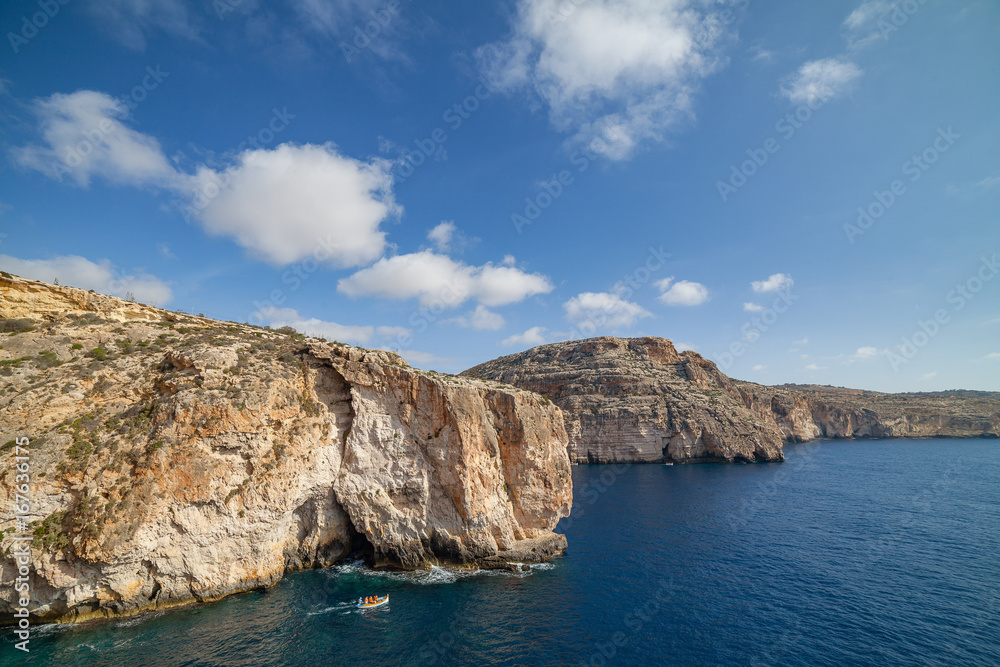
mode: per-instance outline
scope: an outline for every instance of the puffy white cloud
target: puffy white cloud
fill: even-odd
[[[486,306],[480,304],[474,309],[462,316],[447,321],[455,323],[464,328],[469,328],[477,330],[498,330],[504,327],[506,323],[502,315],[489,310]]]
[[[656,285],[662,292],[658,299],[662,303],[672,306],[695,306],[703,304],[710,299],[708,288],[700,283],[684,280],[674,283],[672,277],[657,281]]]
[[[870,346],[864,346],[859,348],[858,348],[854,356],[858,360],[868,360],[877,357],[880,353],[876,347]]]
[[[122,297],[131,292],[138,302],[162,307],[173,299],[172,291],[167,283],[152,275],[140,272],[129,273],[121,271],[105,258],[96,263],[83,257],[74,255],[60,256],[49,259],[21,259],[7,255],[0,255],[0,269],[23,277],[51,283],[58,278],[60,284]]]
[[[765,309],[763,306],[752,302],[745,302],[743,305],[743,310],[746,312],[761,312]]]
[[[402,211],[393,199],[389,161],[378,159],[363,161],[341,154],[334,145],[280,145],[273,149],[248,150],[237,156],[233,165],[219,171],[201,165],[193,175],[179,171],[167,159],[157,140],[125,125],[127,109],[123,103],[96,91],[81,91],[68,95],[57,94],[36,103],[42,143],[14,149],[15,161],[61,181],[67,176],[78,185],[87,186],[96,176],[121,185],[159,187],[184,199],[184,214],[196,220],[211,234],[229,237],[258,257],[277,266],[311,258],[335,266],[352,267],[366,264],[382,256],[386,243],[381,224]]]
[[[726,27],[719,14],[708,11],[706,3],[695,0],[595,0],[584,3],[561,0],[519,0],[511,39],[481,47],[477,53],[482,67],[500,90],[530,89],[547,104],[552,122],[558,129],[580,128],[576,138],[612,159],[626,159],[641,142],[662,140],[664,132],[680,119],[692,116],[692,98],[700,82],[724,62],[718,52]]]
[[[16,162],[25,167],[37,170],[61,182],[67,177],[78,185],[86,187],[96,175],[117,184],[136,186],[179,187],[185,179],[168,161],[156,139],[130,128],[123,122],[129,113],[127,107],[122,101],[96,91],[82,90],[69,94],[56,94],[35,102],[34,107],[43,143],[14,149],[13,154]]]
[[[863,73],[855,63],[835,58],[828,58],[804,63],[795,74],[788,79],[782,88],[782,92],[792,103],[813,105],[823,103],[848,91],[854,83]]]
[[[447,252],[450,248],[450,244],[456,231],[456,227],[454,223],[450,221],[443,221],[436,226],[428,233],[427,237],[435,246],[440,252]]]
[[[615,294],[603,292],[597,293],[588,292],[579,294],[564,303],[564,309],[568,320],[576,325],[589,324],[596,328],[630,327],[640,319],[652,316],[649,312],[637,304],[623,299]]]
[[[805,366],[805,370],[813,371],[822,370],[826,369],[826,367],[820,366],[814,363],[812,363]]]
[[[210,234],[230,237],[262,259],[278,266],[311,257],[338,266],[351,267],[368,263],[381,256],[385,248],[385,234],[380,228],[381,223],[401,211],[392,198],[390,164],[382,160],[362,161],[343,155],[332,145],[297,145],[283,144],[271,150],[249,150],[240,155],[236,164],[219,174],[203,166],[196,175],[196,196],[191,210]]]
[[[511,266],[497,266],[491,263],[477,267],[458,262],[446,256],[427,250],[419,252],[384,258],[338,282],[338,291],[351,297],[374,296],[390,299],[418,298],[422,305],[436,305],[446,308],[456,307],[471,298],[486,306],[495,307],[517,302],[531,296],[550,292],[554,288],[548,278],[540,274],[530,274]]]
[[[520,334],[513,335],[503,340],[500,345],[507,347],[517,346],[528,347],[532,347],[544,344],[546,341],[547,328],[543,327],[537,326],[531,328]]]
[[[770,275],[766,280],[760,281],[754,281],[750,284],[754,292],[761,293],[775,292],[791,288],[794,282],[790,275],[782,273],[778,273]]]
[[[299,331],[311,336],[325,338],[329,340],[364,345],[370,344],[376,340],[388,340],[396,337],[410,335],[412,331],[404,327],[384,326],[377,327],[364,325],[360,326],[339,324],[334,322],[302,317],[294,308],[264,308],[261,312],[261,317],[272,327],[290,326]]]
[[[692,344],[684,342],[675,342],[674,345],[675,349],[679,352],[689,351],[696,351],[697,347]]]
[[[752,368],[753,371],[762,371],[766,369],[766,365],[757,364],[759,365],[754,365]]]

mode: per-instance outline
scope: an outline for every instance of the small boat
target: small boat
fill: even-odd
[[[377,599],[373,602],[364,603],[363,599],[358,601],[356,608],[361,609],[366,609],[378,607],[388,603],[389,599],[389,595],[388,594],[383,597]]]

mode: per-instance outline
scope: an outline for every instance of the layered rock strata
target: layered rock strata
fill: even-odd
[[[767,386],[731,379],[719,371],[716,365],[690,350],[679,354],[669,340],[654,337],[630,339],[604,337],[542,346],[487,362],[466,371],[462,375],[499,381],[535,391],[551,399],[563,409],[570,440],[569,453],[573,462],[690,462],[715,461],[742,462],[782,460],[785,442],[803,442],[819,438],[967,437],[997,437],[1000,432],[1000,394],[984,392],[941,392],[933,394],[894,394],[816,386]]]
[[[11,550],[22,531],[12,510],[17,490],[13,457],[16,438],[29,437],[30,467],[31,611],[42,620],[81,620],[205,600],[272,584],[292,569],[325,566],[355,552],[377,567],[419,568],[434,564],[501,567],[508,561],[539,561],[563,551],[566,538],[551,531],[570,510],[573,490],[561,411],[537,395],[511,387],[413,369],[395,354],[306,338],[292,331],[274,331],[165,311],[79,290],[6,276],[0,279],[0,457],[11,460],[0,468],[2,548]],[[0,614],[11,619],[16,567],[6,558],[0,572]]]

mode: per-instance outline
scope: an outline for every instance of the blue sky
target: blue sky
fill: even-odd
[[[165,307],[230,320],[295,327],[330,339],[398,350],[415,366],[453,372],[536,344],[599,335],[660,335],[713,359],[730,376],[764,383],[811,382],[898,392],[962,388],[1000,390],[1000,85],[1000,6],[990,1],[850,0],[819,3],[673,0],[521,0],[477,3],[364,0],[68,1],[3,3],[0,55],[0,268],[30,277],[123,295]]]

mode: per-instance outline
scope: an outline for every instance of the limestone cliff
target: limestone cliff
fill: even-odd
[[[1000,432],[1000,395],[983,392],[941,392],[934,394],[894,394],[816,386],[769,387],[727,378],[713,363],[690,351],[678,354],[670,341],[660,338],[623,339],[604,337],[542,346],[482,364],[462,373],[466,376],[502,381],[546,395],[564,410],[572,460],[579,462],[636,461],[652,462],[741,461],[782,460],[783,442],[802,442],[818,438],[963,437],[997,437]]]
[[[624,339],[606,337],[551,344],[489,362],[465,371],[462,375],[496,380],[535,391],[551,399],[564,410],[571,459],[578,462],[638,461],[647,462],[739,461],[746,462],[782,460],[783,433],[776,423],[743,403],[737,386],[711,363],[692,351],[678,353],[670,341],[659,338]]]
[[[539,561],[563,550],[566,538],[551,531],[570,510],[572,494],[566,435],[560,410],[536,395],[512,387],[412,369],[397,355],[306,338],[292,331],[274,331],[160,310],[78,290],[10,277],[0,279],[0,442],[5,463],[0,469],[2,548],[9,550],[18,531],[14,523],[14,438],[30,437],[31,609],[41,619],[76,620],[203,600],[274,583],[290,569],[328,565],[354,552],[364,554],[373,565],[412,568],[435,564],[501,566],[506,560]],[[8,556],[0,574],[0,613],[10,619],[15,568]]]
[[[1000,434],[1000,394],[988,392],[945,392],[889,394],[879,392],[812,385],[789,385],[769,387],[746,382],[736,382],[746,403],[766,413],[768,404],[775,420],[790,442],[800,442],[820,437],[831,438],[997,438]]]

